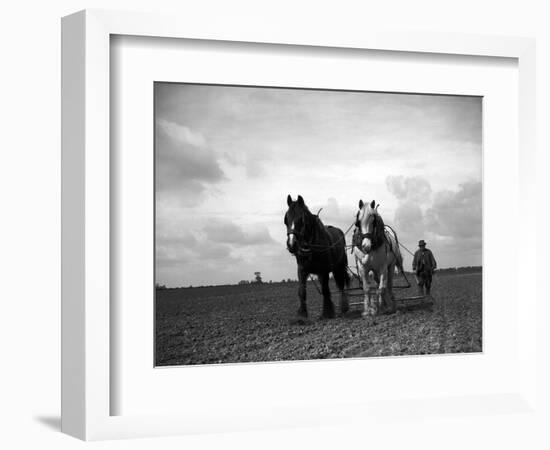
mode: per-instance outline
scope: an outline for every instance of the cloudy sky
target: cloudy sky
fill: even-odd
[[[156,283],[174,286],[235,283],[244,279],[252,279],[255,271],[260,271],[264,280],[279,281],[284,278],[296,278],[296,263],[285,248],[286,230],[283,222],[287,195],[302,195],[313,213],[322,208],[321,217],[324,223],[347,229],[354,219],[359,199],[380,203],[379,211],[386,222],[395,228],[401,241],[413,251],[419,239],[426,239],[441,268],[482,264],[482,103],[480,97],[466,97],[240,87],[157,83],[155,87],[156,192]],[[404,252],[406,268],[411,265],[411,257]]]

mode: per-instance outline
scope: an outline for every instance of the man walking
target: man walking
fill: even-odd
[[[415,252],[412,265],[415,275],[418,287],[419,295],[430,295],[433,272],[436,270],[437,264],[432,252],[426,248],[426,243],[423,239],[418,242],[419,249]]]

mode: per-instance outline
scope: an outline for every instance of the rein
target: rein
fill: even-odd
[[[305,238],[306,230],[308,226],[308,218],[307,214],[303,211],[302,216],[304,225],[302,230],[298,231],[294,229],[287,232],[287,237],[291,235],[295,236],[298,248],[298,254],[309,254],[311,251],[310,247],[311,243],[307,242]],[[305,241],[305,245],[303,245],[302,241]]]

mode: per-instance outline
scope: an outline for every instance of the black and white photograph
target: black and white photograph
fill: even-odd
[[[482,321],[482,154],[482,97],[426,94],[156,82],[154,87],[155,171],[155,366],[172,366],[483,352]]]

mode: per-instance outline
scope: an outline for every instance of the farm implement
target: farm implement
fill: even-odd
[[[377,283],[372,278],[367,281],[368,288],[366,292],[363,290],[361,277],[358,271],[354,271],[350,268],[351,284],[357,284],[346,289],[348,297],[354,298],[363,297],[363,301],[351,301],[349,304],[350,308],[355,308],[361,310],[365,317],[370,304],[377,301],[380,294]],[[421,307],[431,307],[433,304],[433,297],[430,295],[416,295],[412,296],[395,296],[393,300],[396,309],[405,309]],[[402,274],[406,284],[393,286],[393,290],[409,289],[412,286],[404,272]]]
[[[350,286],[344,289],[347,295],[352,301],[349,302],[350,309],[361,311],[363,317],[368,316],[373,304],[380,301],[380,290],[371,272],[366,282],[367,286],[366,292],[363,287],[363,281],[361,277],[359,268],[356,265],[355,270],[348,266],[347,269],[350,279]],[[434,300],[430,294],[422,294],[424,295],[394,296],[392,300],[395,310],[401,310],[421,308],[429,308],[433,306]],[[400,274],[405,283],[392,286],[392,291],[408,289],[413,286],[409,280],[406,273],[401,270]],[[318,282],[314,277],[310,275],[310,279],[313,283],[317,291],[322,295],[321,289]],[[399,242],[398,245],[414,257],[414,255],[409,249]],[[346,245],[346,248],[352,248],[352,245]],[[363,300],[357,301],[361,296]]]
[[[331,226],[324,227],[319,217],[321,209],[315,216],[308,211],[302,211],[303,217],[310,215],[310,229],[317,227],[317,234],[307,240],[304,230],[294,230],[294,218],[290,221],[285,214],[285,223],[287,227],[287,249],[296,255],[299,272],[310,260],[325,261],[326,278],[332,272],[341,295],[347,297],[363,297],[362,301],[347,302],[342,296],[342,310],[347,311],[346,304],[354,308],[361,307],[363,317],[394,312],[398,309],[407,309],[413,307],[433,306],[433,299],[429,293],[429,286],[425,296],[420,283],[416,280],[422,295],[404,296],[395,297],[394,290],[407,289],[412,287],[404,270],[400,248],[405,250],[414,257],[413,253],[400,243],[395,232],[391,226],[384,224],[377,212],[374,199],[368,207],[361,200],[359,204],[360,209],[355,219],[345,232]],[[289,195],[288,200],[289,208],[294,207],[293,214],[298,207],[306,208],[301,195],[295,203]],[[368,209],[370,219],[370,226],[360,226],[360,212]],[[310,279],[321,296],[326,300],[318,280],[309,272],[306,276]],[[348,265],[345,253],[349,248],[356,261],[355,271]],[[397,285],[393,284],[394,270],[398,269],[406,284]],[[329,243],[316,241],[314,237],[323,234],[329,237]],[[352,245],[346,245],[346,236],[353,229]],[[348,277],[350,281],[345,287],[344,276]],[[335,254],[340,254],[335,262],[331,258]],[[303,296],[301,308],[306,311],[303,301]],[[388,259],[388,255],[393,255],[393,260]],[[329,307],[326,315],[331,315]],[[335,267],[338,272],[338,280],[336,276]],[[384,271],[386,275],[377,276]],[[379,284],[383,284],[384,288],[380,289]],[[327,279],[319,281],[326,283]]]

